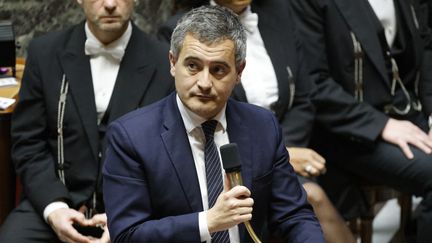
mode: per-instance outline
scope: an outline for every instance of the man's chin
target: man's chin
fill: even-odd
[[[217,109],[217,107],[211,104],[200,103],[202,104],[200,105],[195,105],[191,107],[189,107],[190,110],[196,114],[204,118],[208,118],[207,119],[214,117],[219,111]]]
[[[110,22],[108,23],[104,23],[100,24],[100,29],[104,31],[111,32],[115,32],[120,31],[124,29],[124,23],[116,22]]]

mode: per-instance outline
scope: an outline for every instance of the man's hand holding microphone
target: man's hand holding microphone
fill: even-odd
[[[241,174],[241,161],[237,146],[235,143],[232,143],[221,146],[220,150],[223,166],[226,174],[224,182],[224,189],[217,199],[215,204],[207,213],[207,221],[210,234],[211,233],[229,229],[230,228],[241,223],[244,223],[249,234],[255,243],[261,243],[252,228],[249,222],[252,218],[252,213],[254,201],[251,197],[251,193],[249,189],[243,185]]]

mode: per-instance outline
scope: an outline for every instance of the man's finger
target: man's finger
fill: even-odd
[[[237,214],[242,215],[247,214],[251,214],[253,209],[252,207],[238,207],[235,211]]]
[[[92,225],[96,225],[98,224],[102,226],[105,226],[107,221],[107,217],[106,214],[97,214],[93,216],[90,220],[90,221]]]
[[[314,169],[319,170],[317,171],[321,171],[325,168],[325,164],[315,161],[311,161],[310,163]]]
[[[430,138],[427,134],[423,134],[425,135],[421,137],[425,138],[421,141],[424,141],[426,145],[427,145],[429,149],[432,149],[432,138]]]
[[[315,152],[313,152],[312,155],[313,159],[319,163],[324,164],[325,164],[326,161],[325,160],[322,156]]]
[[[308,178],[312,176],[308,175],[310,174],[308,173],[307,172],[303,170],[304,171],[299,172],[301,176]]]
[[[408,159],[413,159],[414,157],[412,152],[409,147],[407,143],[403,142],[401,142],[400,144],[399,142],[399,147],[400,147],[402,151]]]
[[[101,242],[104,243],[108,243],[110,242],[110,238],[109,231],[107,226],[104,227],[104,232],[101,238]]]
[[[420,140],[416,140],[411,143],[411,144],[418,148],[427,154],[430,154],[431,153],[431,149],[422,141]]]
[[[236,186],[231,189],[231,190],[227,192],[227,196],[230,197],[238,198],[243,197],[250,197],[251,194],[249,189],[244,186]]]
[[[416,139],[422,142],[431,149],[432,147],[432,138],[426,133],[422,130],[418,128],[415,134]]]
[[[320,170],[319,170],[315,167],[313,165],[309,172],[309,174],[310,174],[315,177],[316,176],[320,175]]]
[[[254,200],[252,198],[248,197],[249,198],[237,199],[238,200],[234,203],[235,205],[235,207],[240,208],[251,208],[251,210],[254,203]]]
[[[92,223],[91,219],[86,219],[84,215],[80,213],[78,213],[72,216],[74,217],[70,218],[75,222],[83,226],[88,226],[92,224]]]
[[[67,242],[87,243],[91,240],[87,237],[79,233],[76,229],[71,226],[68,230],[64,232],[66,234],[62,235],[66,238]]]

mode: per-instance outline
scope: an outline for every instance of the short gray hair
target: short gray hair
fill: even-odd
[[[206,5],[194,9],[185,14],[178,22],[176,27],[172,33],[170,49],[175,59],[177,59],[180,53],[186,35],[189,34],[198,39],[201,43],[211,44],[228,39],[233,41],[235,46],[235,54],[236,66],[238,67],[244,62],[246,55],[246,36],[244,28],[240,22],[237,15],[229,9],[219,6]]]

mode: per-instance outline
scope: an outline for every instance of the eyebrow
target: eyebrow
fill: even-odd
[[[189,56],[185,58],[184,61],[184,62],[192,60],[193,61],[197,61],[202,62],[202,60],[196,57],[192,56]]]
[[[187,61],[197,61],[202,63],[203,62],[200,58],[193,56],[189,56],[184,59],[183,63]],[[231,68],[230,67],[227,62],[223,61],[213,61],[210,63],[215,64],[216,64],[224,66],[227,68]]]

